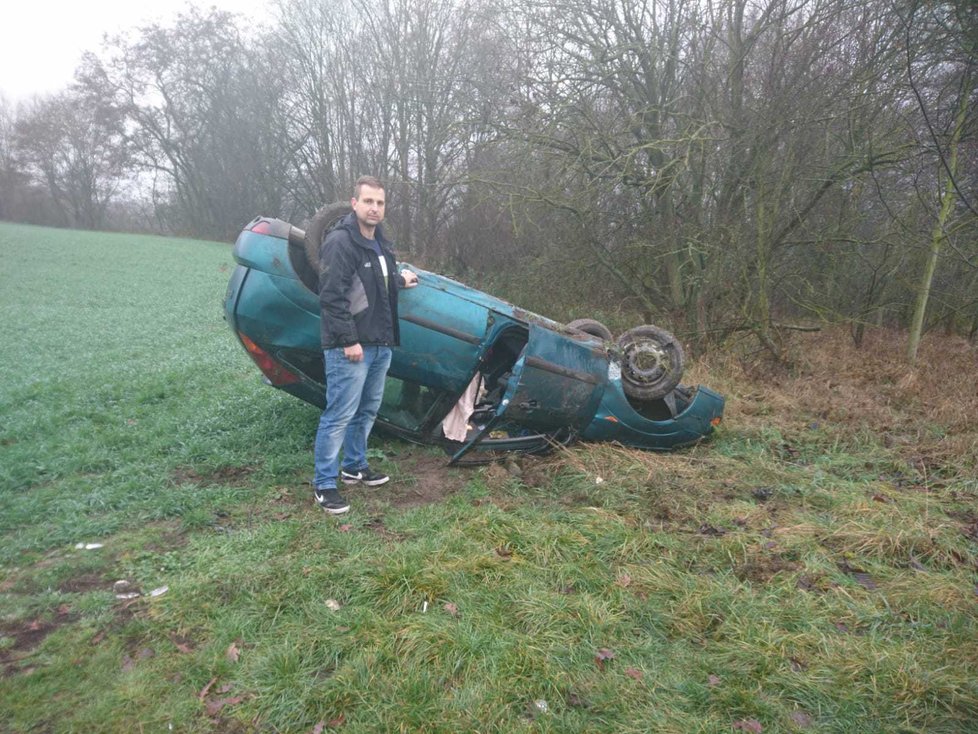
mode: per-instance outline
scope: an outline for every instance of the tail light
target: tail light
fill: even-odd
[[[249,228],[253,233],[271,235],[272,233],[272,227],[270,223],[266,220],[261,220]]]
[[[239,332],[239,337],[247,351],[261,371],[273,386],[280,386],[298,383],[301,378],[275,361],[273,357],[244,334]]]

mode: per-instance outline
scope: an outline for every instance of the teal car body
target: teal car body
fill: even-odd
[[[695,443],[711,433],[722,417],[724,398],[707,388],[679,386],[661,399],[636,403],[622,390],[620,357],[614,346],[441,275],[407,265],[419,275],[419,286],[399,292],[400,347],[395,348],[376,427],[409,440],[445,445],[455,462],[502,451],[538,452],[572,440],[614,441],[640,449],[664,450]],[[224,300],[225,319],[271,385],[317,406],[324,406],[324,384],[316,274],[306,258],[302,231],[279,219],[257,218],[242,231],[234,246],[235,267]],[[465,441],[451,441],[442,434],[442,422],[475,378],[481,380],[483,397],[471,415]]]

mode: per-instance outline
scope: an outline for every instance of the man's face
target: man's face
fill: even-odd
[[[362,185],[360,188],[359,197],[351,200],[352,207],[360,224],[370,227],[374,227],[383,221],[385,213],[385,193],[383,189]]]

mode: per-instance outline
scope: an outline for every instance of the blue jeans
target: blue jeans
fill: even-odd
[[[383,396],[386,375],[391,361],[392,352],[389,347],[363,346],[363,361],[355,363],[347,359],[342,348],[326,349],[324,353],[327,404],[321,416],[316,436],[314,488],[335,488],[340,467],[339,456],[341,447],[343,452],[342,470],[354,473],[366,468],[367,439],[375,421]]]

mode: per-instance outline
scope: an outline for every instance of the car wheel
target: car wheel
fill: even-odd
[[[650,325],[642,325],[629,330],[620,336],[617,343],[622,352],[622,386],[626,396],[639,400],[649,400],[663,397],[678,385],[683,371],[684,356],[680,343],[671,333],[658,327]]]
[[[609,328],[602,323],[596,320],[583,318],[572,321],[567,324],[567,328],[600,338],[605,341],[613,341],[613,335]]]
[[[316,272],[319,273],[319,248],[326,233],[343,217],[352,211],[350,202],[335,202],[324,206],[317,211],[308,222],[305,228],[305,238],[304,245],[307,259]]]

